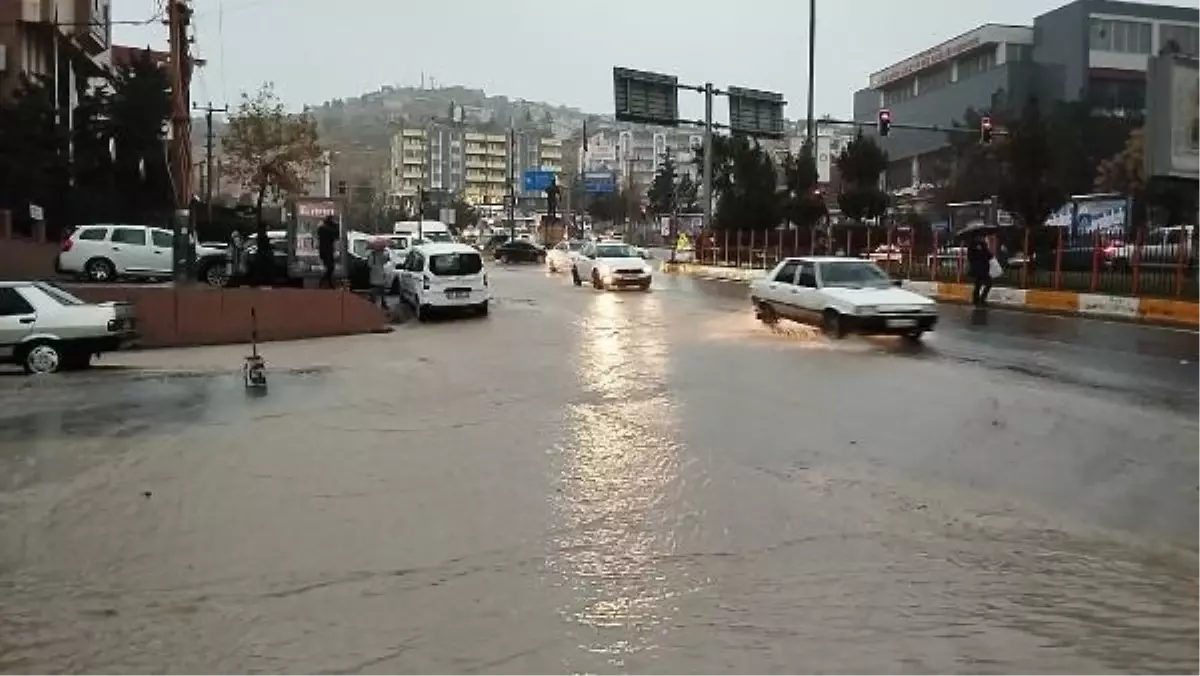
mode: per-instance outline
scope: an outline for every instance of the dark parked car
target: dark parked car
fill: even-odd
[[[505,263],[518,262],[544,263],[546,256],[546,250],[531,242],[523,240],[514,240],[498,246],[494,251],[494,259]]]

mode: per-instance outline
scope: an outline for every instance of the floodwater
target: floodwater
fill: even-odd
[[[743,288],[664,277],[651,293],[600,294],[526,267],[494,270],[498,299],[491,318],[403,325],[393,334],[263,346],[272,379],[267,396],[247,398],[239,380],[242,347],[113,355],[95,372],[45,379],[0,375],[0,672],[740,672],[1196,672],[1198,658],[1196,336],[1165,330],[994,312],[985,321],[949,307],[945,325],[919,349],[884,340],[829,341],[802,327],[761,328],[746,309]]]

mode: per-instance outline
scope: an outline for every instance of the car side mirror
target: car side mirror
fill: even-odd
[[[901,287],[903,282],[903,280],[897,279],[892,279],[891,282],[892,286],[897,287]]]

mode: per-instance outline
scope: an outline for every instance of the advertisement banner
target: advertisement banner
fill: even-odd
[[[1126,207],[1127,203],[1125,199],[1103,199],[1078,203],[1074,226],[1074,235],[1083,236],[1098,232],[1106,234],[1120,234],[1126,231]]]
[[[298,277],[319,276],[323,273],[324,268],[319,256],[317,230],[326,217],[333,217],[340,227],[340,210],[337,201],[325,198],[297,198],[293,204],[293,214],[288,230],[288,267],[290,274]],[[341,240],[335,243],[335,276],[344,276],[343,254],[345,233],[343,231]]]

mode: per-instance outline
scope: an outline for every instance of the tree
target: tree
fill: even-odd
[[[109,124],[114,154],[114,181],[125,217],[137,222],[170,212],[175,202],[165,148],[167,123],[170,113],[170,85],[166,72],[145,53],[134,58],[128,65],[116,68],[113,79],[113,93],[108,103]]]
[[[805,143],[799,155],[788,154],[783,162],[784,184],[782,195],[782,214],[786,219],[800,228],[810,229],[827,214],[827,209],[819,188],[819,175],[811,145]]]
[[[835,161],[844,187],[838,198],[838,205],[844,215],[859,222],[880,217],[885,213],[888,205],[888,197],[879,187],[879,178],[886,169],[888,160],[886,152],[871,138],[863,135],[861,132],[847,145]]]
[[[713,157],[712,184],[715,198],[713,225],[714,229],[768,228],[777,226],[781,219],[780,200],[777,191],[777,175],[771,157],[756,143],[744,136],[712,136]],[[702,170],[705,150],[698,148],[695,153],[695,165]]]
[[[677,183],[676,196],[678,211],[681,213],[694,213],[700,211],[698,192],[700,187],[688,172],[679,176]]]
[[[614,192],[593,195],[588,202],[587,211],[593,220],[600,221],[614,222],[624,215],[627,198],[622,193]]]
[[[1001,175],[1001,164],[999,152],[1006,142],[1006,136],[996,135],[990,144],[981,144],[980,131],[983,114],[972,107],[964,112],[961,122],[956,121],[953,126],[960,131],[947,132],[948,151],[946,164],[934,172],[939,180],[938,201],[943,205],[954,202],[982,201],[993,197]],[[994,127],[1007,127],[1007,119],[1002,111],[989,112]]]
[[[666,154],[656,173],[648,191],[647,196],[651,213],[657,216],[674,214],[678,204],[677,195],[677,176],[676,167],[673,159],[670,155]]]
[[[1052,145],[1049,127],[1036,99],[1030,99],[1019,117],[1008,129],[1008,139],[1001,153],[1003,168],[997,192],[1000,207],[1018,216],[1027,227],[1037,228],[1043,225],[1047,217],[1067,201],[1069,193],[1061,181],[1060,165],[1055,158],[1061,154],[1057,145]]]
[[[0,206],[11,209],[19,220],[29,213],[29,204],[46,207],[49,220],[60,219],[65,196],[69,188],[68,174],[67,141],[65,126],[57,122],[52,90],[47,80],[40,78],[23,78],[10,103],[0,106]]]
[[[263,218],[263,204],[269,190],[277,197],[300,192],[322,156],[315,120],[306,113],[295,114],[286,112],[271,83],[265,83],[253,97],[244,93],[237,109],[230,117],[222,142],[227,171],[245,186],[254,190],[257,235],[260,242],[266,241],[267,225]],[[270,247],[260,246],[259,265],[264,269],[271,264]]]

